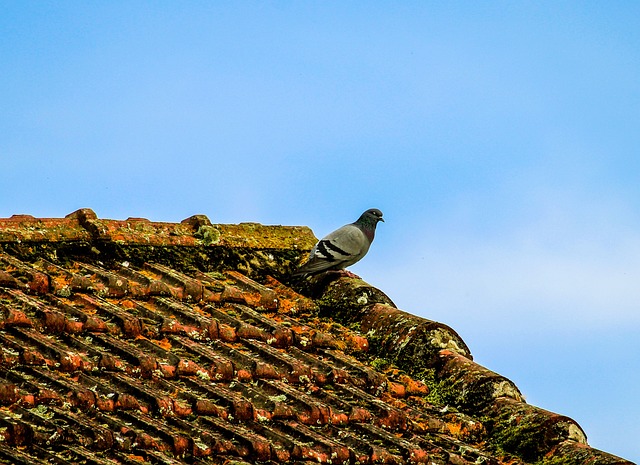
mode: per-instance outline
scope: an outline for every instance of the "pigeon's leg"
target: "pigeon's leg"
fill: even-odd
[[[357,279],[361,279],[359,276],[352,272],[347,270],[342,270],[344,275],[344,276]]]
[[[358,279],[362,279],[359,276],[352,272],[344,269],[339,269],[341,270],[330,270],[326,272],[329,273],[339,275],[339,277],[346,277]]]

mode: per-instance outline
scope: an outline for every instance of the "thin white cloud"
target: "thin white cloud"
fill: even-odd
[[[421,237],[383,238],[380,242],[392,241],[403,244],[401,249],[374,259],[387,261],[386,267],[372,266],[366,273],[406,309],[451,324],[461,319],[482,320],[494,325],[505,319],[525,322],[534,326],[541,324],[575,325],[583,327],[598,325],[613,326],[640,322],[640,229],[634,229],[629,210],[622,204],[613,202],[596,204],[589,198],[572,198],[560,195],[541,195],[529,217],[516,219],[510,224],[502,224],[501,230],[464,232],[450,223],[418,228]],[[453,213],[454,222],[461,218]],[[405,234],[414,234],[416,230],[412,229]]]

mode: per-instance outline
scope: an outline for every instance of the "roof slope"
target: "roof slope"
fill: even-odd
[[[284,283],[291,270],[316,242],[309,228],[257,225],[213,225],[205,216],[194,216],[180,223],[155,223],[142,219],[100,220],[91,210],[82,209],[62,219],[38,219],[25,215],[0,220],[0,464],[150,464],[295,462],[336,463],[419,463],[464,465],[469,463],[630,464],[625,460],[588,447],[583,430],[572,419],[526,404],[513,382],[473,362],[469,349],[452,328],[398,310],[384,293],[358,279],[319,277],[295,289]]]

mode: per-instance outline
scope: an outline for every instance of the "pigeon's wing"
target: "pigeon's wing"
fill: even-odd
[[[369,248],[370,244],[369,240],[359,227],[350,224],[342,227],[326,236],[317,243],[311,251],[309,259],[295,274],[317,273],[323,271],[332,269],[337,270],[342,269],[355,263],[365,256]]]

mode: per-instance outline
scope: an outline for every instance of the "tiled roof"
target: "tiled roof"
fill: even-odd
[[[120,221],[99,219],[90,209],[80,210],[62,219],[38,219],[25,215],[0,220],[0,464],[220,464],[308,462],[319,463],[418,463],[463,465],[472,463],[627,464],[631,462],[589,447],[581,427],[573,419],[526,404],[516,386],[509,380],[473,362],[469,349],[451,327],[400,311],[383,292],[354,277],[321,277],[302,283],[287,283],[288,274],[316,242],[309,228],[250,224],[218,225],[199,215],[178,223],[158,223],[139,218]]]

